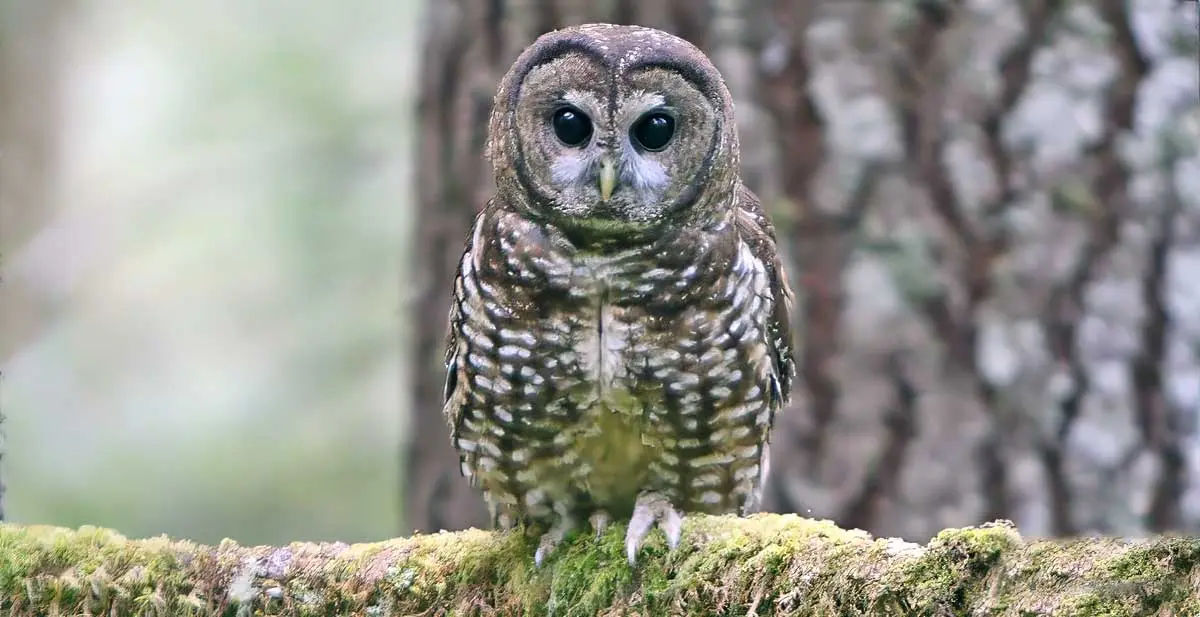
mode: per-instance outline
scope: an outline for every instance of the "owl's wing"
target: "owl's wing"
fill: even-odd
[[[769,343],[772,348],[775,363],[772,386],[773,409],[777,409],[789,403],[795,371],[791,322],[791,313],[794,297],[778,250],[774,226],[766,215],[758,197],[744,186],[739,188],[737,225],[741,239],[749,246],[752,253],[767,269],[774,307],[769,322]]]
[[[487,208],[485,208],[476,215],[455,274],[449,313],[444,358],[446,372],[443,393],[443,413],[450,430],[451,442],[456,444],[461,428],[461,423],[468,394],[459,382],[462,371],[460,354],[464,346],[459,343],[464,319],[463,303],[470,301],[466,296],[467,278],[477,276],[474,270],[475,252],[481,248],[477,244],[478,230],[483,223]]]

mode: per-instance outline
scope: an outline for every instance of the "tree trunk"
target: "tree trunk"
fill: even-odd
[[[1196,250],[1184,244],[1198,216],[1180,209],[1180,157],[1198,163],[1194,146],[1183,154],[1158,132],[1186,130],[1169,115],[1158,115],[1156,128],[1134,126],[1137,105],[1199,110],[1195,87],[1173,104],[1146,82],[1172,61],[1196,66],[1197,32],[1186,24],[1182,7],[1154,12],[1116,0],[1075,3],[1033,0],[990,8],[957,2],[917,2],[907,14],[872,2],[802,3],[779,0],[775,10],[781,63],[764,65],[764,105],[777,122],[784,197],[794,215],[779,222],[789,242],[801,305],[801,394],[775,434],[769,506],[779,511],[808,512],[883,534],[924,537],[942,527],[1010,517],[1041,534],[1122,533],[1200,528],[1200,511],[1183,508],[1200,490],[1195,470],[1197,403],[1195,393],[1174,396],[1166,389],[1170,332],[1180,350],[1175,378],[1194,378],[1197,318],[1167,306],[1172,293],[1195,293],[1195,283],[1166,282],[1168,255],[1187,258]],[[1112,68],[1107,79],[1091,80],[1082,94],[1072,72],[1082,61]],[[1152,153],[1136,164],[1117,152],[1122,139]],[[1062,114],[1085,118],[1088,131],[1060,131]],[[1131,10],[1163,31],[1136,37]],[[1114,380],[1111,368],[1122,366],[1129,378]],[[1083,327],[1087,318],[1110,334]],[[1158,49],[1157,68],[1145,50]]]
[[[39,281],[15,275],[10,266],[23,248],[56,214],[58,207],[56,189],[59,142],[61,77],[65,64],[66,31],[77,8],[72,1],[34,2],[0,2],[0,367],[4,366],[21,345],[37,336],[60,307],[39,287]],[[6,445],[0,414],[0,520],[4,520],[5,487],[3,470]]]

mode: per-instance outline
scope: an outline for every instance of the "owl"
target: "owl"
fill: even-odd
[[[496,193],[474,220],[454,282],[446,352],[445,415],[464,476],[484,494],[495,527],[532,529],[539,538],[534,558],[539,567],[565,536],[587,522],[599,535],[611,521],[628,522],[624,549],[632,566],[650,529],[658,526],[675,549],[686,513],[749,513],[756,510],[768,468],[769,437],[776,412],[788,402],[794,371],[789,315],[792,298],[777,249],[774,229],[755,195],[742,184],[732,99],[719,72],[696,46],[664,32],[643,27],[591,24],[545,33],[520,55],[500,83],[489,122],[487,154],[494,169]]]

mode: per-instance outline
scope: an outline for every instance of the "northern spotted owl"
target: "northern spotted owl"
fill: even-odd
[[[500,83],[490,120],[488,150],[498,190],[474,221],[454,283],[446,359],[445,413],[464,476],[482,490],[495,526],[533,525],[544,531],[534,558],[539,565],[566,534],[587,520],[599,534],[610,520],[628,521],[625,550],[632,565],[647,532],[657,524],[675,548],[686,512],[749,514],[757,508],[768,467],[768,444],[775,413],[788,401],[794,369],[789,316],[791,296],[777,251],[774,229],[755,195],[741,183],[733,102],[720,74],[700,50],[684,40],[652,28],[593,24],[546,33],[522,53]]]

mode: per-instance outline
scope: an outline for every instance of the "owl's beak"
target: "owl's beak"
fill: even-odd
[[[599,175],[599,184],[601,200],[607,202],[611,196],[615,188],[617,179],[617,169],[615,164],[611,158],[606,157],[601,160]]]

